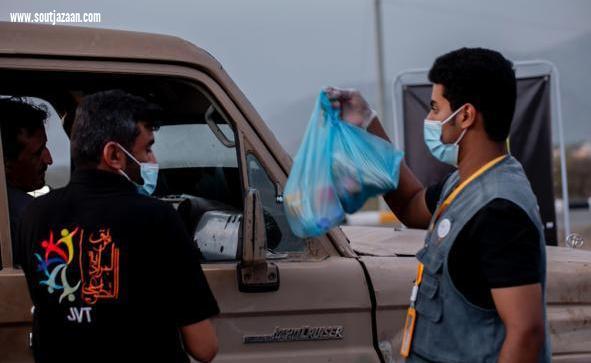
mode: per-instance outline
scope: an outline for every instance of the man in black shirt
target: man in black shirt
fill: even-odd
[[[25,259],[23,265],[35,309],[34,316],[33,349],[37,362],[143,362],[189,362],[186,351],[197,360],[210,362],[217,352],[217,339],[209,318],[219,313],[217,304],[210,290],[198,260],[198,250],[189,237],[175,210],[170,205],[148,196],[155,187],[158,169],[153,151],[156,108],[142,99],[119,91],[106,91],[85,97],[78,109],[71,137],[73,159],[76,169],[68,185],[35,200],[25,214],[20,234]]]
[[[416,254],[420,262],[407,320],[401,353],[410,362],[440,361],[499,362],[550,362],[549,340],[545,328],[545,256],[544,239],[536,200],[520,164],[508,154],[505,143],[508,137],[516,102],[516,80],[512,65],[498,52],[477,48],[463,48],[438,57],[429,73],[429,79],[433,84],[430,111],[424,123],[425,144],[435,158],[456,167],[457,171],[440,184],[426,189],[402,162],[398,189],[385,195],[384,199],[400,220],[409,227],[428,229],[424,247]],[[358,91],[329,88],[327,92],[334,106],[341,109],[343,119],[385,139],[389,139],[376,117]]]

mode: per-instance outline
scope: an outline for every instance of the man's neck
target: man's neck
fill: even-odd
[[[497,143],[487,140],[486,141],[473,146],[466,145],[462,149],[458,168],[460,177],[459,183],[461,183],[470,177],[470,176],[487,163],[503,155],[507,154],[506,146],[501,143]]]
[[[27,188],[22,185],[18,183],[15,183],[10,180],[7,179],[7,184],[6,182],[7,187],[12,189],[15,190],[21,191],[23,193],[27,193],[34,190],[33,188]]]
[[[96,167],[87,169],[94,169],[102,171],[109,172],[114,174],[118,174],[116,171],[108,166],[103,162],[100,162]]]

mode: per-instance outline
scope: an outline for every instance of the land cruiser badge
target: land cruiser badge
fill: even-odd
[[[275,331],[271,334],[265,335],[245,335],[243,338],[243,344],[272,343],[300,341],[336,340],[340,340],[344,338],[344,328],[341,326],[313,327],[305,326],[300,328],[282,328],[276,327]]]

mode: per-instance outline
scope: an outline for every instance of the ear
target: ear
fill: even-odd
[[[114,170],[124,170],[126,167],[126,156],[117,144],[117,143],[111,141],[107,142],[103,148],[102,157],[104,163],[109,167]]]
[[[468,103],[464,105],[464,106],[458,117],[460,127],[463,129],[466,129],[474,125],[477,119],[477,110],[472,104]]]

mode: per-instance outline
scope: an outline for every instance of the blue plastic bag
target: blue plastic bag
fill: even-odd
[[[288,221],[294,234],[301,237],[319,236],[345,220],[345,213],[353,213],[359,210],[369,198],[396,189],[399,178],[399,169],[403,154],[386,141],[356,126],[350,125],[340,119],[339,111],[333,108],[325,92],[321,92],[318,98],[302,143],[296,155],[284,193],[285,209]]]

